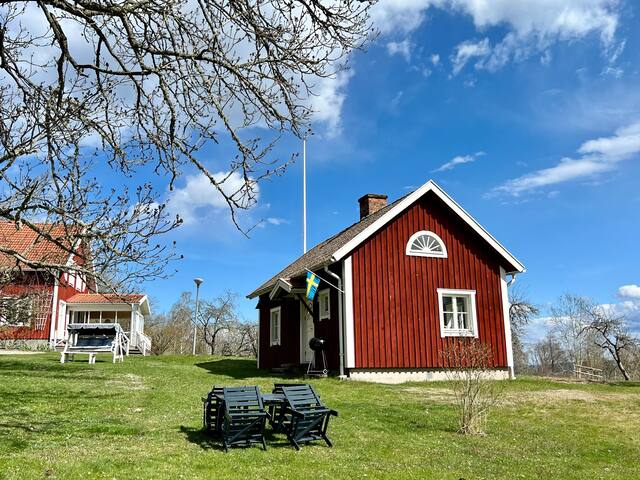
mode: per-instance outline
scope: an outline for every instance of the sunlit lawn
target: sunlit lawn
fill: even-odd
[[[60,365],[56,354],[44,354],[28,356],[0,356],[0,479],[62,478],[79,479],[269,478],[434,478],[441,479],[514,478],[561,479],[640,478],[640,385],[581,385],[523,378],[506,384],[503,402],[490,418],[485,437],[467,437],[456,433],[456,419],[448,385],[440,383],[389,386],[324,379],[313,381],[324,401],[341,414],[329,425],[334,449],[319,443],[296,452],[282,435],[269,436],[269,448],[266,452],[257,447],[232,449],[227,455],[201,432],[201,397],[214,384],[257,384],[267,392],[280,378],[256,371],[253,360],[200,357],[129,357],[124,364],[113,365],[100,356],[96,365],[88,365],[86,359]]]

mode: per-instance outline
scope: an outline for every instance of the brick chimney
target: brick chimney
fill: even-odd
[[[360,220],[370,215],[383,208],[387,205],[387,195],[377,194],[366,194],[358,200],[360,208]]]

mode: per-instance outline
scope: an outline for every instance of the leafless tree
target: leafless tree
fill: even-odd
[[[529,366],[529,360],[522,341],[526,327],[532,319],[538,316],[540,312],[539,308],[530,301],[524,289],[518,285],[512,288],[509,294],[509,313],[512,330],[512,339],[515,369],[519,372],[526,371]]]
[[[589,363],[589,346],[591,343],[588,333],[584,330],[589,320],[585,316],[585,306],[590,301],[585,297],[569,293],[564,293],[551,308],[551,314],[553,326],[552,329],[556,339],[561,343],[569,358],[570,362],[574,365],[583,365]]]
[[[170,351],[171,348],[175,341],[178,330],[177,325],[171,321],[166,315],[161,314],[159,315],[154,315],[146,321],[145,331],[151,339],[151,353],[155,355],[161,355]]]
[[[534,344],[531,350],[533,365],[537,374],[542,375],[565,375],[573,370],[573,365],[562,345],[558,340],[553,333],[549,333],[546,337]]]
[[[511,326],[514,334],[519,337],[524,333],[524,330],[531,320],[537,316],[540,312],[539,308],[531,302],[523,288],[516,284],[511,290],[509,296],[509,313]]]
[[[203,339],[209,349],[209,353],[213,355],[217,352],[216,348],[220,337],[223,332],[228,332],[237,322],[237,315],[235,309],[235,302],[236,296],[230,292],[226,292],[222,295],[214,300],[202,300],[200,310],[197,320],[199,326],[202,332]]]
[[[597,346],[608,353],[615,363],[620,373],[626,381],[630,381],[630,375],[625,367],[623,357],[627,354],[632,352],[638,346],[638,340],[631,335],[626,325],[624,316],[617,314],[614,309],[606,307],[589,302],[586,302],[582,305],[584,317],[588,319],[588,323],[584,328],[584,332],[594,333],[594,341]]]
[[[244,356],[257,357],[258,351],[258,326],[254,323],[245,322],[241,324],[239,328],[240,340],[235,354],[239,356]]]
[[[154,1],[114,0],[3,1],[0,13],[0,218],[33,230],[77,257],[77,263],[35,261],[0,246],[0,252],[13,257],[17,264],[31,268],[81,271],[107,286],[137,284],[139,280],[166,275],[166,263],[176,256],[156,238],[179,225],[180,219],[169,214],[162,195],[186,172],[195,170],[207,178],[214,193],[225,201],[238,228],[237,212],[256,203],[259,182],[283,171],[292,159],[274,160],[269,155],[275,142],[287,132],[301,137],[308,129],[311,112],[310,100],[317,92],[317,83],[345,68],[349,52],[362,46],[371,32],[367,10],[375,0],[254,0],[158,0]],[[220,162],[203,160],[202,146],[226,142],[235,147],[235,156]],[[65,228],[54,232],[45,225],[54,223]]]
[[[170,324],[174,339],[171,349],[171,353],[180,354],[192,353],[192,347],[194,324],[194,304],[192,296],[190,292],[183,292],[177,302],[172,305],[168,316],[168,320]]]
[[[492,368],[492,352],[489,346],[475,339],[461,339],[445,349],[443,355],[448,366],[447,377],[452,383],[456,402],[458,409],[459,432],[465,434],[484,434],[484,427],[488,413],[497,403],[502,392],[502,385],[495,380]]]

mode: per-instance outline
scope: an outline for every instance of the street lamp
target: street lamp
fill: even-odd
[[[194,278],[194,282],[196,285],[196,292],[195,313],[194,322],[193,345],[193,349],[192,354],[195,355],[196,353],[196,346],[197,326],[197,322],[199,306],[199,291],[200,285],[205,281],[201,278]]]

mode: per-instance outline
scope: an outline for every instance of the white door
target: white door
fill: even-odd
[[[308,363],[313,361],[313,352],[309,346],[309,341],[314,335],[314,331],[313,318],[302,303],[300,305],[300,342],[301,340],[300,349],[300,363]]]

